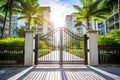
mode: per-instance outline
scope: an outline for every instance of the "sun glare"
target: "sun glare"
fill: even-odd
[[[54,25],[55,28],[60,27],[64,27],[64,25],[65,21],[63,16],[58,12],[57,11],[55,12],[51,12],[51,20],[53,21]]]

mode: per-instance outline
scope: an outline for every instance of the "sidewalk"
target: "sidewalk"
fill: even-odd
[[[5,79],[12,80],[120,80],[120,76],[119,73],[120,67],[114,67],[114,68],[112,67],[96,67],[81,65],[64,65],[62,66],[54,64],[55,65],[40,65],[29,67],[12,67],[0,68],[0,80],[7,80]],[[114,74],[112,74],[107,72],[106,73],[107,69],[111,69],[111,73],[113,69]],[[117,70],[117,75],[113,75],[115,74],[115,69]],[[104,69],[104,70],[101,69],[105,68]]]

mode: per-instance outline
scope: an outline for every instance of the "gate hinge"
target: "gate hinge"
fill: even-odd
[[[89,49],[87,49],[87,52],[89,52]]]
[[[89,38],[90,37],[87,37],[87,41]]]
[[[37,51],[35,50],[37,49],[33,49],[33,52]]]
[[[36,39],[36,37],[33,37],[33,39]]]

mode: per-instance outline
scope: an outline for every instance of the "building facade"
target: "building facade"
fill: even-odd
[[[81,33],[79,34],[83,34],[83,27],[81,26],[74,27],[75,25],[75,21],[74,23],[75,19],[73,16],[69,15],[67,15],[65,21],[65,26],[64,27],[68,29],[70,31],[76,34]]]
[[[37,28],[38,34],[42,34],[40,35],[46,34],[53,30],[54,26],[53,22],[51,20],[51,16],[50,15],[51,11],[50,7],[43,7],[41,8],[45,8],[49,9],[42,14],[40,15],[43,16],[46,21],[45,23],[44,21],[44,23],[40,25],[38,23]]]
[[[98,34],[102,35],[106,35],[106,22],[104,21],[100,21],[102,22],[97,22],[96,29],[98,32]]]
[[[110,16],[108,17],[107,22],[107,32],[108,32],[113,29],[119,29],[119,17],[118,13],[119,15],[119,10],[117,9],[115,9],[114,13]]]

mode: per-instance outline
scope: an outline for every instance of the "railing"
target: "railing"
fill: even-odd
[[[24,63],[24,47],[22,46],[0,46],[0,65],[23,65]]]
[[[99,49],[98,53],[99,51],[99,63],[102,64],[120,64],[120,60],[119,62],[120,58],[120,44],[119,46],[111,45],[101,45],[103,46],[98,46],[98,51]]]

